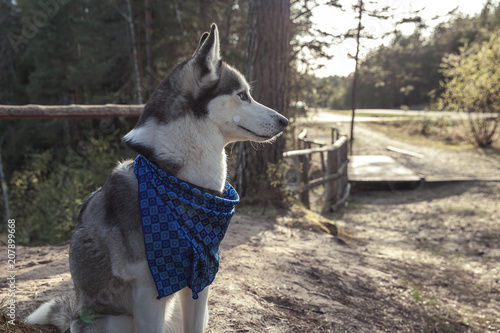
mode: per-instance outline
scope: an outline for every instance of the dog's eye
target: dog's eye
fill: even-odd
[[[242,93],[238,93],[238,95],[242,101],[248,101],[249,99],[249,97],[247,93],[245,92],[240,92]]]

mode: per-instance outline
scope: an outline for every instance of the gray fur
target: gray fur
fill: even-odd
[[[51,320],[50,320],[53,325],[57,327],[64,333],[69,327],[69,323],[72,319],[73,311],[75,306],[73,297],[66,296],[62,297],[56,298],[54,303],[51,308],[51,312],[52,316]]]

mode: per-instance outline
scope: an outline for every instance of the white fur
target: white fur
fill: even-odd
[[[105,332],[108,333],[134,333],[133,329],[133,325],[134,319],[130,316],[122,315],[120,316],[108,316],[106,319],[105,328]]]
[[[154,283],[146,283],[146,281],[137,281],[133,286],[133,308],[135,332],[139,333],[142,332],[165,332],[165,314],[166,304],[168,297],[160,299],[155,298],[158,294],[156,287]]]
[[[191,115],[187,115],[167,124],[160,124],[154,119],[148,119],[141,127],[131,130],[124,139],[131,139],[154,149],[158,159],[178,162],[182,167],[176,176],[179,178],[199,186],[219,191],[223,190],[226,174],[226,156],[224,151],[225,141],[217,127],[201,123]]]
[[[195,300],[192,297],[192,292],[189,288],[185,288],[178,293],[180,302],[182,308],[182,312],[184,328],[184,332],[203,332],[205,327],[208,323],[208,302],[209,292],[210,286],[207,286],[202,292],[198,293],[199,298]]]
[[[50,324],[50,317],[51,307],[55,304],[55,300],[50,300],[52,301],[45,302],[25,319],[25,322],[30,323],[44,325]]]
[[[210,111],[209,118],[215,126],[216,125],[223,136],[226,144],[230,142],[251,140],[260,142],[269,141],[277,135],[280,131],[274,118],[277,112],[255,101],[247,91],[249,97],[249,101],[241,101],[237,94],[230,96],[226,95],[217,97],[209,103],[209,109]]]

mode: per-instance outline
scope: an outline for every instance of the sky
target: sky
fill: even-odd
[[[473,0],[456,0],[452,1],[434,0],[378,0],[376,7],[392,6],[395,20],[379,20],[368,17],[362,21],[364,25],[369,32],[375,36],[380,36],[389,31],[394,30],[394,26],[388,21],[394,21],[408,15],[410,12],[423,9],[419,14],[423,19],[425,23],[431,26],[424,32],[428,34],[432,31],[432,27],[446,20],[445,18],[432,20],[431,19],[438,15],[443,16],[458,6],[459,11],[465,14],[471,15],[479,13],[483,7],[486,0],[475,1]],[[335,8],[324,6],[320,6],[313,11],[313,21],[317,24],[320,29],[337,34],[344,33],[349,29],[357,26],[355,15],[349,2],[355,4],[359,0],[345,0],[340,2],[346,8],[345,13]],[[341,44],[330,47],[329,53],[335,55],[332,60],[318,61],[326,67],[315,72],[320,77],[335,75],[345,76],[354,71],[355,61],[349,58],[348,54],[355,54],[356,44],[354,39],[348,39]],[[361,56],[366,55],[369,50],[375,48],[385,42],[390,41],[387,39],[378,38],[374,40],[363,40],[364,46],[361,51]],[[410,34],[413,30],[414,24],[406,24],[399,27],[406,34]],[[368,9],[373,8],[373,5],[368,5]]]

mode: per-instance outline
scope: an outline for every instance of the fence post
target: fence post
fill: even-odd
[[[336,183],[336,194],[337,194],[336,198],[335,203],[341,198],[343,193],[342,192],[344,188],[343,180],[340,176]],[[338,151],[337,156],[337,171],[342,164],[342,146],[341,146],[336,150]]]
[[[308,174],[309,172],[309,161],[307,155],[300,155],[299,157],[298,155],[298,160],[300,168],[299,169],[299,186],[302,186],[307,184],[309,180]],[[299,199],[304,205],[308,210],[310,208],[309,201],[309,190],[305,190],[299,193]]]
[[[338,200],[338,180],[333,180],[325,183],[325,201],[323,209],[323,213],[329,211],[331,206]],[[339,163],[338,159],[340,155],[339,154],[339,149],[334,149],[327,152],[327,163],[326,167],[325,176],[328,176],[338,171]]]
[[[346,166],[343,173],[343,176],[340,178],[342,182],[342,190],[347,188],[349,182],[348,175],[348,167]],[[347,139],[341,147],[341,160],[343,161],[347,161],[348,159],[348,149],[347,142],[348,142]],[[343,195],[343,193],[340,194]]]
[[[331,144],[334,144],[339,138],[339,132],[337,128],[335,127],[331,127]]]
[[[325,201],[323,209],[323,213],[329,211],[329,207],[334,203],[334,189],[333,185],[331,181],[325,183]],[[327,154],[327,161],[325,173],[325,177],[333,173],[332,166],[332,161],[333,161],[335,157],[334,156],[333,151],[328,151]]]
[[[322,172],[326,174],[326,170],[324,157],[324,153],[322,151],[320,154],[321,162]]]

